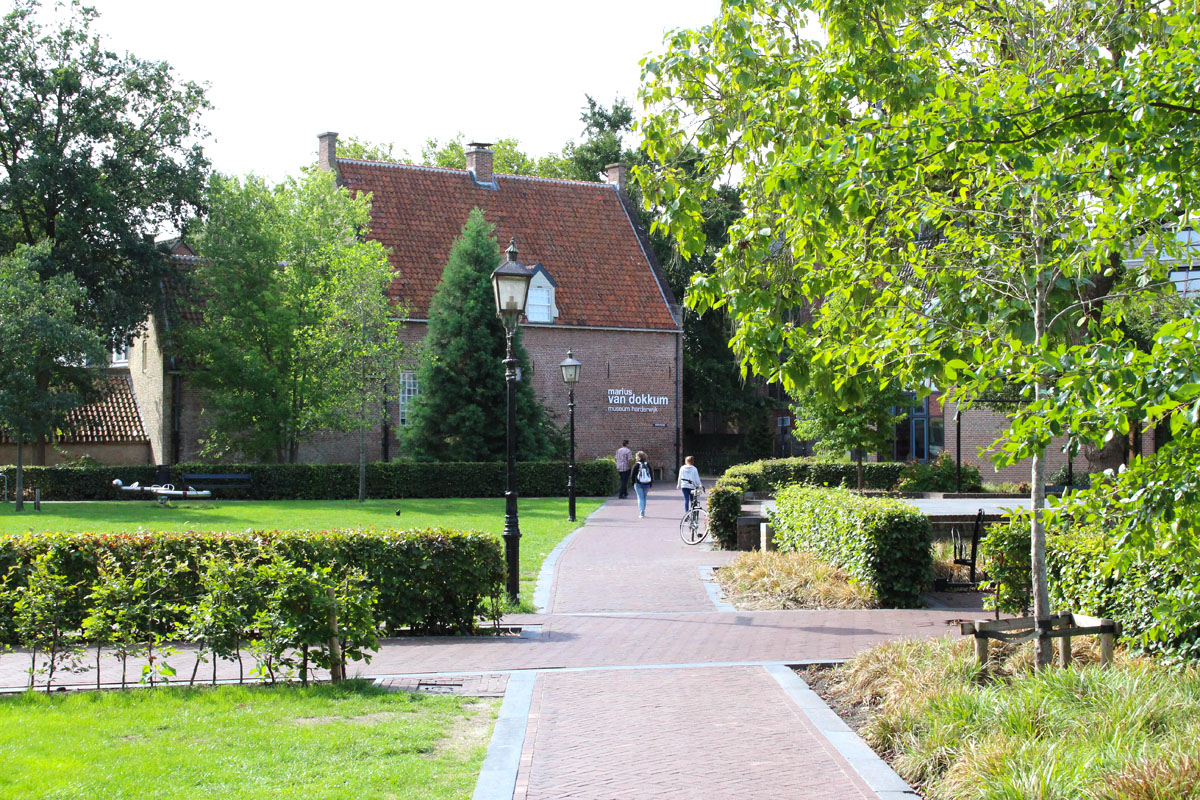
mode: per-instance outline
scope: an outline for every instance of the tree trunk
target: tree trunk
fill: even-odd
[[[24,441],[22,432],[18,429],[17,436],[17,458],[15,484],[15,506],[14,508],[16,512],[23,512],[23,493],[24,489],[23,476],[23,453]]]
[[[863,451],[861,447],[857,451],[857,487],[859,492],[863,491],[864,487],[864,478]]]
[[[1035,668],[1040,670],[1049,666],[1053,656],[1053,643],[1048,634],[1049,619],[1050,615],[1045,552],[1045,531],[1043,517],[1045,506],[1045,447],[1041,446],[1032,459],[1032,478],[1031,501],[1032,510],[1031,555],[1032,590],[1035,622],[1038,632],[1035,642]],[[1040,363],[1042,344],[1046,331],[1046,314],[1045,303],[1048,290],[1045,284],[1045,277],[1039,272],[1035,297],[1034,325],[1035,329],[1034,350],[1035,357]],[[1040,399],[1047,391],[1040,374],[1035,385],[1035,399]]]

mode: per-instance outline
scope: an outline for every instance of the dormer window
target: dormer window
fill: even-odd
[[[559,315],[555,301],[555,295],[556,283],[543,265],[533,265],[533,274],[528,292],[526,307],[526,318],[529,323],[539,324],[552,324]]]

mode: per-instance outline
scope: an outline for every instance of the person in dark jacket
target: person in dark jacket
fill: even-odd
[[[652,471],[645,452],[640,450],[636,453],[635,462],[632,466],[632,476],[639,509],[639,518],[644,518],[645,514],[647,494],[653,483]]]

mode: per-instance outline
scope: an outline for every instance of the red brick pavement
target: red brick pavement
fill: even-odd
[[[544,673],[536,686],[514,800],[542,800],[636,798],[720,798],[724,800],[771,798],[862,800],[875,796],[781,691],[777,683],[760,667],[732,667],[700,670],[637,670]]]
[[[699,566],[727,564],[736,554],[709,550],[707,544],[692,546],[684,544],[677,533],[682,511],[682,494],[665,481],[649,493],[646,519],[638,519],[637,500],[632,494],[625,500],[612,500],[588,518],[586,527],[571,543],[559,558],[556,577],[548,609],[550,613],[609,611],[694,611],[713,610],[713,605],[697,575]]]

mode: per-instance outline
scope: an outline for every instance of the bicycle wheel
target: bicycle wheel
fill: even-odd
[[[702,508],[694,507],[685,514],[680,523],[680,537],[687,545],[695,545],[701,543],[708,535],[708,521],[707,514]]]

